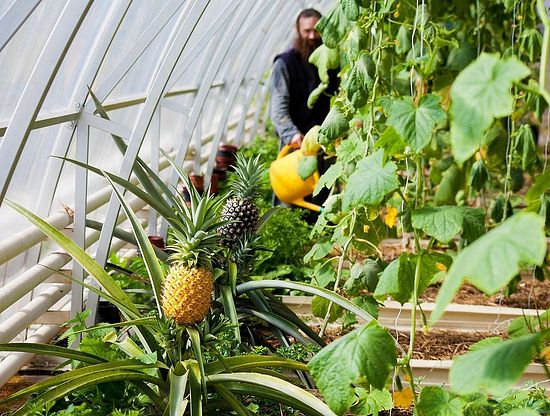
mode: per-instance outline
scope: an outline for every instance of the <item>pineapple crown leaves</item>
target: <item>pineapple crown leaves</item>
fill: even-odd
[[[239,265],[245,265],[250,262],[254,260],[255,252],[263,247],[260,244],[260,235],[250,231],[245,231],[242,235],[237,238],[231,250],[231,257],[233,261]]]
[[[188,178],[184,175],[183,179],[191,198],[189,207],[185,202],[182,196],[178,194],[178,204],[176,208],[176,218],[172,220],[172,227],[170,231],[175,241],[167,247],[174,252],[168,259],[177,264],[186,264],[190,266],[211,265],[210,257],[214,255],[219,249],[219,236],[216,229],[226,223],[220,220],[219,213],[221,205],[224,201],[215,197],[206,192],[204,196],[200,195]]]
[[[263,179],[265,168],[265,164],[260,161],[260,154],[253,158],[247,158],[239,153],[236,160],[235,167],[236,180],[232,185],[232,190],[234,194],[243,198],[255,198],[259,193],[260,189],[263,184]]]

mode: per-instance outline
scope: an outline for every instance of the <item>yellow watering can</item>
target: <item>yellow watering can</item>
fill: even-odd
[[[289,145],[285,145],[281,150],[276,160],[271,165],[269,171],[270,181],[274,192],[278,199],[284,203],[296,205],[305,208],[318,212],[321,210],[321,206],[305,201],[304,197],[312,194],[319,179],[319,174],[317,171],[305,180],[302,180],[298,174],[298,161],[304,156],[300,148],[290,154],[289,152],[293,147]]]

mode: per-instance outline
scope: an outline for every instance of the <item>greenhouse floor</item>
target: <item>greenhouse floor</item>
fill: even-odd
[[[42,375],[36,375],[18,374],[11,377],[10,379],[4,386],[0,387],[0,400],[22,389],[42,381],[50,377],[51,376],[40,374]],[[21,398],[21,399],[6,404],[0,405],[0,415],[4,412],[11,411],[15,410],[25,403],[26,398]]]

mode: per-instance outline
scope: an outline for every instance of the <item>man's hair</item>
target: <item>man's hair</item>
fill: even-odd
[[[311,8],[309,8],[301,11],[297,17],[296,22],[296,28],[299,28],[299,25],[300,19],[305,18],[315,17],[319,19],[322,17],[321,13],[315,9]]]

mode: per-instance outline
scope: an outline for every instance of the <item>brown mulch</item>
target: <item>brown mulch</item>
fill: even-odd
[[[483,339],[494,336],[504,334],[499,334],[484,332],[460,332],[448,331],[432,330],[426,334],[420,331],[416,332],[415,345],[413,355],[413,359],[439,360],[449,360],[456,356],[461,355],[466,353],[471,345]],[[398,333],[397,338],[400,345],[406,350],[409,344],[409,333]],[[396,336],[396,331],[390,331],[395,338]]]
[[[459,355],[466,353],[472,344],[486,338],[499,335],[503,336],[504,334],[491,333],[487,332],[467,332],[443,331],[433,329],[428,334],[417,330],[415,341],[415,346],[413,354],[413,359],[442,360],[447,360]],[[323,338],[328,344],[346,334],[342,332],[340,327],[328,327]],[[390,330],[392,336],[396,337],[403,350],[407,350],[409,345],[409,334]]]
[[[48,378],[50,376],[42,375],[14,375],[9,379],[7,383],[0,388],[0,399],[2,399],[25,388],[35,384]],[[17,409],[26,402],[26,398],[22,398],[15,401],[0,405],[0,415],[4,413],[4,412],[13,411]]]
[[[530,277],[526,277],[517,285],[516,292],[506,297],[502,291],[490,297],[468,284],[463,285],[453,299],[453,303],[472,305],[501,306],[529,309],[546,309],[550,308],[550,280],[546,280],[542,282]],[[434,302],[437,296],[439,289],[439,285],[429,287],[422,295],[421,299],[426,302]]]
[[[529,273],[522,273],[523,280],[517,285],[516,292],[507,296],[502,291],[492,296],[487,296],[473,286],[466,284],[460,289],[453,300],[453,303],[464,304],[513,307],[527,309],[546,309],[550,308],[550,280],[546,280],[541,282],[532,277]],[[413,242],[411,239],[405,241],[403,250],[403,242],[399,239],[387,239],[380,242],[379,247],[381,251],[384,261],[390,262],[397,258],[404,251],[410,252],[414,251]],[[427,302],[434,302],[440,286],[434,286],[427,289],[425,293],[420,298]],[[443,252],[447,249],[441,246]]]

